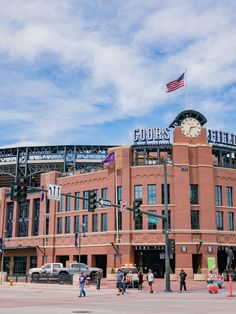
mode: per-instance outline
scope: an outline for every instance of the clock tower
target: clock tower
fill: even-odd
[[[183,143],[195,145],[198,144],[206,144],[206,130],[203,126],[207,121],[207,119],[200,113],[196,111],[192,110],[186,110],[182,112],[181,112],[170,125],[170,128],[174,128],[173,137],[173,143],[176,144],[185,144]]]

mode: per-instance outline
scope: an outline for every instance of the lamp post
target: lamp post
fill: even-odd
[[[5,237],[7,233],[7,230],[4,230],[2,236],[2,247],[1,262],[1,268],[0,266],[1,272],[1,280],[0,282],[2,286],[3,278],[3,270],[4,262],[5,248],[4,250],[5,242],[4,244],[5,240]]]
[[[164,158],[163,162],[164,168],[164,213],[165,219],[164,224],[165,222],[165,232],[164,230],[165,238],[165,271],[166,283],[166,287],[165,292],[172,292],[170,286],[170,259],[168,245],[168,229],[169,225],[168,210],[168,194],[167,175],[167,162]]]
[[[85,235],[84,228],[85,224],[83,223],[84,224],[79,224],[78,232],[74,235],[76,236],[77,233],[78,243],[76,239],[76,246],[78,250],[78,258],[79,268],[79,272],[80,274],[81,264],[80,266],[81,260],[81,242],[82,232],[84,237]]]

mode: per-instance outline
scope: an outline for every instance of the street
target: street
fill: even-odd
[[[87,295],[85,298],[78,298],[79,292],[78,287],[42,284],[16,284],[12,287],[6,284],[0,287],[0,313],[5,314],[39,314],[43,313],[49,314],[94,313],[147,313],[179,313],[183,314],[188,313],[235,313],[236,305],[236,297],[229,298],[228,283],[226,283],[226,287],[220,290],[218,294],[209,294],[203,283],[199,283],[199,288],[189,283],[193,288],[185,293],[180,293],[175,289],[170,293],[166,293],[162,290],[155,289],[154,293],[150,294],[146,285],[142,291],[135,289],[129,289],[126,295],[116,296],[116,289],[106,284],[101,290],[96,290],[94,286],[92,285],[86,289]],[[158,286],[162,288],[164,281],[163,279]],[[235,282],[233,284],[233,291],[235,291],[236,287]],[[176,288],[178,284],[177,281],[173,286]]]

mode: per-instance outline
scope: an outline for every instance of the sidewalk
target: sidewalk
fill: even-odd
[[[31,289],[47,289],[56,290],[60,289],[65,290],[77,290],[78,287],[71,285],[63,284],[61,285],[55,282],[49,283],[36,283],[14,282],[12,287],[11,287],[9,282],[3,282],[2,286],[11,288],[15,287],[23,287]],[[188,292],[196,292],[207,291],[207,283],[204,281],[196,281],[192,279],[188,279],[186,284]],[[154,280],[153,288],[155,292],[165,292],[166,283],[165,279],[160,279],[158,278]],[[116,281],[108,281],[105,277],[101,282],[101,290],[116,290]],[[171,281],[170,283],[171,291],[178,292],[179,288],[179,281]],[[149,291],[149,287],[146,281],[143,284],[143,291]],[[96,290],[95,284],[91,283],[86,289],[91,290]],[[229,282],[224,282],[224,286],[223,290],[229,291]],[[236,281],[233,281],[232,284],[233,290],[233,294],[236,294]],[[128,289],[135,291],[139,289]]]

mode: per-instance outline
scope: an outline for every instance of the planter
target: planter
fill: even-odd
[[[199,281],[206,281],[206,275],[204,274],[194,274],[194,280]]]
[[[176,279],[176,274],[174,273],[172,274],[170,274],[170,281],[175,281]],[[166,276],[163,277],[166,278]]]
[[[116,274],[107,274],[107,280],[110,281],[115,281],[116,279]]]

